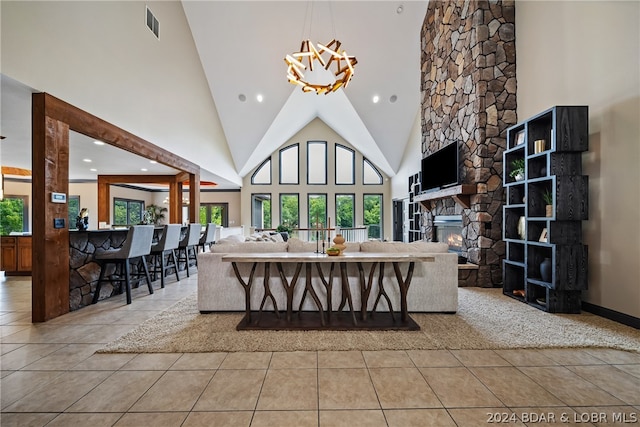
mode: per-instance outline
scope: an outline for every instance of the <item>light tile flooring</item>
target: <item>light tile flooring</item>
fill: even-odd
[[[490,424],[529,425],[638,425],[640,416],[640,354],[604,349],[485,350],[383,351],[264,353],[137,354],[94,354],[96,350],[197,289],[194,275],[148,295],[145,286],[134,291],[133,304],[127,306],[122,295],[42,324],[31,324],[31,278],[10,278],[0,284],[0,324],[2,339],[0,364],[1,426],[185,426],[478,426]]]

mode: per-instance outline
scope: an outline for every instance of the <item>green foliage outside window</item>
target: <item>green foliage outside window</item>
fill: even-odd
[[[136,225],[141,223],[143,219],[144,207],[144,201],[124,199],[114,199],[114,218],[113,225]]]
[[[336,226],[341,227],[354,227],[354,195],[337,195],[336,198]]]
[[[21,232],[26,231],[27,220],[25,217],[25,202],[23,198],[17,197],[5,197],[0,203],[0,220],[1,234],[4,235],[9,234],[12,232]]]
[[[364,210],[363,214],[364,220],[364,224],[369,226],[369,238],[380,239],[382,234],[381,232],[382,226],[382,211],[381,207],[382,203],[382,195],[364,195]]]
[[[299,200],[297,194],[281,194],[280,198],[281,204],[280,210],[281,216],[281,224],[287,226],[291,228],[299,228]]]
[[[267,200],[263,200],[262,204],[263,206],[263,216],[264,228],[272,228],[271,207],[271,200],[269,199]]]
[[[76,221],[80,211],[80,196],[69,196],[67,205],[68,207],[68,228],[72,229],[76,229]]]

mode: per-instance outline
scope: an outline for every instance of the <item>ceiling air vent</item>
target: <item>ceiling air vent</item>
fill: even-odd
[[[146,24],[149,29],[153,32],[155,36],[159,39],[159,22],[148,7],[146,7]]]

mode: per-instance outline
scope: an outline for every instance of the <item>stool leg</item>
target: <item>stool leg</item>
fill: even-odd
[[[184,248],[185,258],[185,262],[186,276],[189,277],[190,277],[189,268],[189,248],[188,246]]]
[[[106,268],[106,264],[104,263],[100,263],[101,269],[100,275],[97,283],[95,292],[93,297],[92,304],[94,304],[98,302],[101,288],[101,283],[103,280],[104,275]]]
[[[171,250],[171,255],[173,260],[175,273],[176,279],[178,281],[180,281],[178,273],[178,265],[175,252],[174,250]]]
[[[129,259],[125,259],[124,262],[125,275],[126,291],[126,302],[127,304],[131,304],[131,291],[130,274],[130,270]]]
[[[165,288],[165,271],[166,267],[165,260],[165,253],[163,250],[163,252],[159,254],[160,260],[160,266],[161,284],[161,288]]]
[[[142,256],[142,262],[144,271],[148,286],[149,292],[151,294],[155,293],[154,292],[151,281],[149,272],[146,261],[144,256]]]

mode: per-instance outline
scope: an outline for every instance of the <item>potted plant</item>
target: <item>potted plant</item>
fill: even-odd
[[[282,224],[280,224],[276,229],[276,231],[280,233],[285,241],[288,241],[289,236],[292,230],[292,228],[286,225]]]
[[[167,208],[152,204],[147,206],[145,213],[145,223],[152,224],[156,226],[160,225],[161,222],[164,221],[165,217],[164,213],[167,212]]]
[[[524,158],[519,158],[521,159],[516,159],[512,161],[511,162],[511,166],[512,168],[508,175],[513,178],[514,178],[515,181],[520,181],[524,179],[525,162]]]
[[[551,191],[547,189],[543,194],[542,196],[546,206],[545,207],[545,211],[546,217],[552,217],[553,215],[553,195]]]

